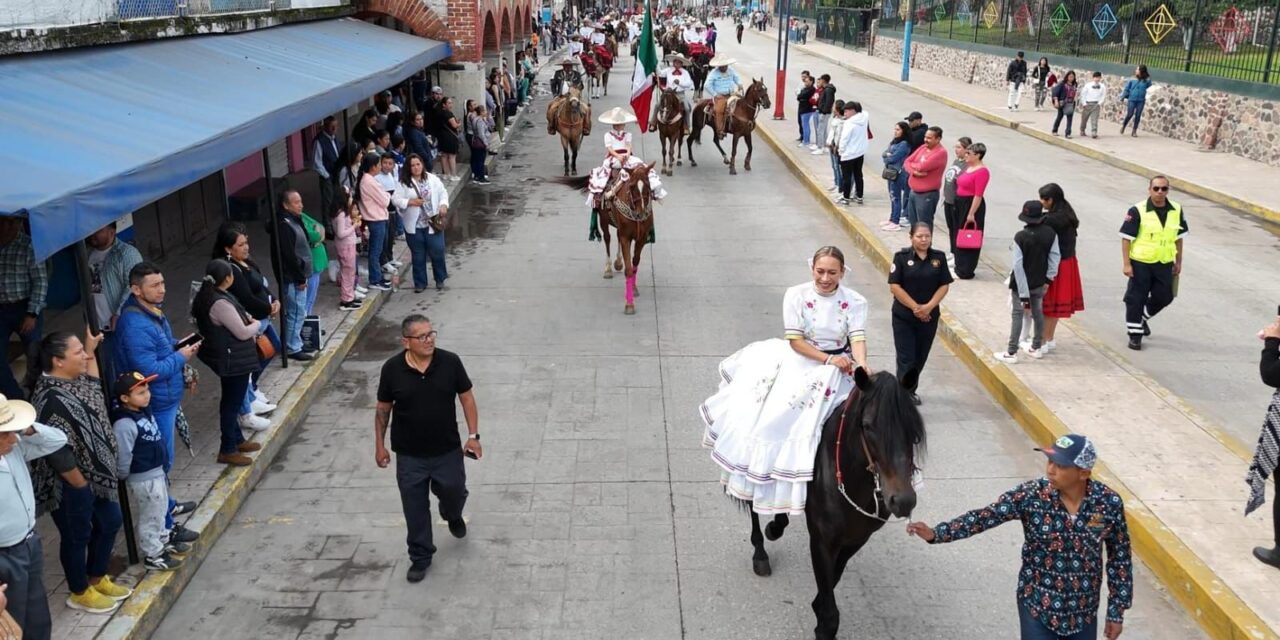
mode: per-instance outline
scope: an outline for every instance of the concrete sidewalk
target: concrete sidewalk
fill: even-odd
[[[1280,194],[1270,187],[1280,175],[1280,169],[1228,153],[1199,150],[1196,145],[1140,132],[1138,137],[1121,136],[1114,122],[1100,121],[1098,139],[1088,138],[1077,128],[1079,134],[1070,140],[1051,135],[1052,125],[1056,112],[1048,108],[1042,112],[1033,111],[1034,95],[1024,92],[1021,110],[1007,110],[1007,92],[975,85],[927,71],[912,68],[910,83],[901,83],[901,62],[869,55],[865,52],[815,41],[802,45],[792,43],[791,47],[830,61],[863,76],[890,83],[983,119],[1119,168],[1145,176],[1160,174],[1168,176],[1174,188],[1273,222],[1280,222]],[[1108,87],[1109,95],[1118,95],[1120,87]],[[760,40],[767,35],[752,31]],[[1078,114],[1075,124],[1082,125]]]
[[[977,280],[955,284],[944,305],[944,340],[1005,408],[1038,440],[1043,442],[1067,431],[1084,432],[1097,441],[1105,464],[1099,475],[1124,494],[1139,553],[1214,638],[1273,638],[1280,627],[1280,573],[1257,563],[1248,552],[1252,546],[1271,544],[1271,524],[1263,517],[1242,518],[1248,450],[1181,403],[1144,373],[1071,323],[1057,336],[1060,350],[1039,361],[1024,361],[1011,367],[995,362],[990,354],[1006,342],[1008,329],[1007,290],[1001,279],[1007,270],[993,262],[1006,258],[1007,236],[991,239]],[[874,231],[888,209],[877,156],[893,118],[873,116],[873,130],[878,134],[868,155],[866,206],[840,207],[830,200],[831,168],[826,154],[816,156],[796,147],[794,114],[788,121],[757,120],[762,136],[786,157],[795,171],[883,271],[892,252],[906,245],[905,235]],[[763,56],[744,45],[730,54],[745,62],[740,70],[758,77],[766,70]],[[843,96],[865,94],[846,73],[831,73]],[[1008,202],[988,210],[988,228],[994,218],[1010,217]],[[947,143],[966,132],[948,128]],[[1256,406],[1251,417],[1259,420],[1266,403]],[[1254,376],[1252,359],[1239,367]],[[778,98],[794,109],[794,99],[789,95]],[[814,60],[801,58],[799,63],[810,66]]]

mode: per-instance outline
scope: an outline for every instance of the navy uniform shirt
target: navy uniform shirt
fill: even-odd
[[[940,287],[953,283],[953,278],[947,265],[946,256],[942,251],[930,248],[925,259],[921,260],[914,248],[908,247],[901,250],[894,255],[887,283],[900,285],[913,300],[922,305],[928,303]],[[905,306],[895,298],[892,308],[893,314],[904,319],[914,319],[913,310]],[[932,312],[931,321],[936,321],[941,313],[936,307]]]

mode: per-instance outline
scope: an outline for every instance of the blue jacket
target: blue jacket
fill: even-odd
[[[1145,102],[1146,93],[1152,83],[1150,79],[1140,80],[1136,78],[1130,78],[1124,83],[1121,94],[1121,98],[1134,102]]]
[[[183,370],[187,360],[175,350],[176,342],[167,319],[148,310],[131,294],[122,307],[116,327],[114,360],[117,371],[136,371],[146,376],[154,374],[159,376],[150,386],[152,393],[152,410],[156,411],[172,407],[180,403],[184,392]]]

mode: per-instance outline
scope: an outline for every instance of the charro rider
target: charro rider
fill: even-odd
[[[566,59],[561,62],[561,69],[554,73],[551,82],[553,92],[559,96],[567,95],[571,87],[576,88],[581,92],[584,88],[582,73],[576,68],[577,64],[575,59],[571,57]]]
[[[695,89],[691,74],[684,67],[688,61],[683,55],[677,52],[670,55],[667,59],[671,66],[662,70],[658,74],[664,85],[664,89],[673,91],[683,106],[683,132],[687,135],[689,131],[692,108],[689,96]],[[656,119],[650,122],[649,131],[656,131],[657,124]],[[660,105],[661,93],[654,97]],[[659,117],[664,117],[654,108],[653,113],[658,113]]]
[[[712,449],[711,459],[721,468],[721,481],[728,496],[753,502],[753,511],[762,514],[803,514],[823,423],[853,389],[852,371],[859,366],[868,369],[865,337],[868,303],[864,297],[840,283],[846,271],[842,251],[829,245],[816,251],[811,262],[812,281],[790,287],[783,296],[782,313],[785,340],[777,338],[751,343],[719,364],[720,389],[699,407],[705,426],[703,445]]]
[[[715,68],[708,73],[705,83],[705,89],[712,95],[713,105],[713,120],[717,139],[723,137],[726,131],[726,120],[729,98],[742,88],[742,84],[738,74],[729,67],[736,63],[735,59],[727,57],[716,57],[709,64]]]
[[[591,234],[590,239],[595,239],[596,217],[601,206],[601,199],[613,197],[612,189],[617,182],[626,177],[627,171],[644,166],[644,161],[632,153],[632,134],[626,130],[626,124],[637,122],[635,115],[628,109],[616,107],[601,115],[598,119],[601,123],[611,125],[611,130],[603,135],[606,155],[602,164],[592,170],[588,184],[587,206],[592,209]],[[666,194],[657,171],[649,170],[649,183],[655,200],[661,200]]]

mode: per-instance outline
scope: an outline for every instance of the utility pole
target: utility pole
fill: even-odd
[[[776,120],[785,120],[783,95],[784,96],[787,60],[787,55],[789,51],[789,32],[788,28],[790,5],[790,0],[780,0],[778,32],[778,46],[776,80],[776,90],[775,94],[779,99],[775,101],[775,109],[773,117]]]
[[[914,15],[916,10],[916,0],[910,0],[906,16],[904,16],[904,30],[903,43],[902,66],[900,79],[904,82],[909,81],[910,70],[911,66],[911,59],[913,24]]]

